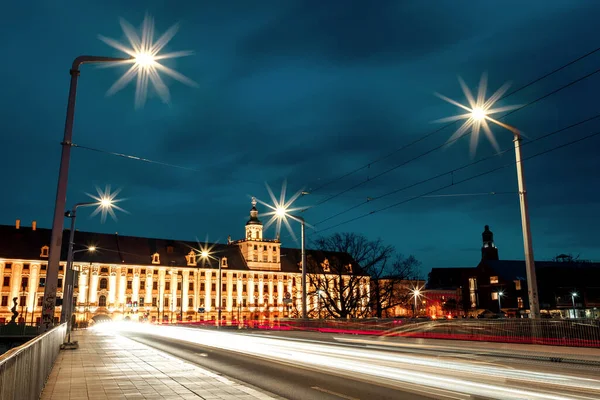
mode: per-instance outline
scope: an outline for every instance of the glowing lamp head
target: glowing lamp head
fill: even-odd
[[[475,107],[472,111],[472,118],[477,121],[481,121],[485,119],[486,115],[486,113],[484,109],[479,107]]]
[[[498,294],[499,296],[503,296],[503,291],[499,291]]]
[[[280,218],[282,218],[286,216],[286,209],[283,207],[277,207],[275,213],[276,216]]]
[[[112,200],[110,199],[111,198],[105,197],[100,200],[100,206],[103,208],[110,208],[112,205]]]
[[[154,62],[154,58],[152,54],[143,52],[141,53],[136,54],[135,59],[136,63],[141,67],[147,67],[153,64]]]
[[[571,297],[577,297],[578,295],[578,293],[577,292],[573,292],[571,295],[573,296]]]
[[[95,246],[89,246],[88,249],[89,252],[95,252],[96,248]]]
[[[413,292],[415,296],[419,296],[420,295],[420,291],[419,289],[415,289]]]
[[[209,254],[209,252],[205,250],[204,249],[201,253],[201,257],[206,258],[208,258]]]

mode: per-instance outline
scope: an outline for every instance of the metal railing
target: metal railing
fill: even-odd
[[[42,335],[41,335],[18,347],[12,349],[0,356],[0,400],[37,400],[40,396],[46,381],[50,373],[66,334],[66,324],[62,324]]]

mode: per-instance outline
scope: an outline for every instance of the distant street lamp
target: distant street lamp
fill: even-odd
[[[504,294],[503,291],[498,291],[497,296],[498,296],[499,312],[500,313],[502,312],[501,307],[501,298],[503,295]]]
[[[413,292],[414,302],[414,307],[413,318],[416,318],[417,314],[417,301],[421,294],[420,289],[417,288],[412,291]]]
[[[222,271],[221,267],[222,265],[222,261],[221,257],[215,256],[211,254],[208,250],[201,250],[200,254],[201,258],[210,263],[210,259],[218,260],[218,279],[217,300],[218,298],[217,312],[218,316],[217,327],[221,326],[222,306]]]
[[[508,130],[514,134],[514,143],[519,194],[526,269],[531,318],[535,319],[540,318],[540,313],[537,283],[533,252],[527,196],[521,151],[521,135],[518,129],[491,117],[491,114],[510,110],[520,106],[511,106],[492,108],[509,87],[505,85],[485,101],[487,78],[484,74],[481,80],[476,100],[461,78],[460,82],[470,106],[466,106],[438,93],[438,97],[467,111],[467,113],[439,120],[439,122],[447,122],[465,119],[464,123],[448,141],[455,140],[463,135],[472,127],[471,146],[471,153],[475,148],[480,130],[481,128],[497,150],[498,145],[487,122],[491,122]]]
[[[573,309],[573,314],[574,318],[577,318],[576,308],[575,301],[575,297],[578,297],[578,293],[577,292],[573,292],[571,293]]]
[[[123,58],[96,56],[79,56],[73,61],[70,73],[71,77],[66,117],[58,179],[47,270],[42,310],[42,329],[46,331],[53,327],[59,268],[64,224],[63,215],[66,204],[66,199],[71,147],[73,146],[72,137],[78,77],[80,73],[79,68],[82,64],[95,63],[106,63],[114,65],[133,64],[131,68],[117,81],[111,90],[127,83],[137,75],[138,84],[147,85],[150,78],[163,98],[169,94],[157,71],[160,70],[176,79],[189,84],[194,83],[177,72],[157,63],[161,59],[186,56],[191,52],[178,52],[162,55],[158,54],[173,36],[175,32],[172,28],[153,44],[152,39],[153,28],[151,19],[146,17],[142,34],[143,42],[121,23],[133,48],[129,48],[111,39],[99,37],[106,43],[126,53],[129,57]],[[148,91],[138,85],[136,96],[137,100]]]

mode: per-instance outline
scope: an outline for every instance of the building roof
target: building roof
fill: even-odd
[[[465,275],[475,270],[475,267],[451,267],[447,268],[433,268],[429,274],[427,282],[426,289],[444,289],[451,290],[456,289],[463,285]]]
[[[192,249],[201,250],[198,242],[129,236],[80,231],[76,230],[74,235],[75,251],[93,245],[98,249],[94,252],[83,251],[74,253],[74,262],[134,265],[152,265],[152,255],[159,253],[159,263],[153,265],[183,267],[188,266],[186,257]],[[0,225],[0,258],[47,261],[48,257],[41,257],[41,248],[50,244],[51,230],[43,228],[34,229],[25,227],[17,229],[12,225]],[[209,244],[201,244],[210,248],[214,256],[227,259],[227,268],[237,270],[250,270],[238,244]],[[307,250],[307,264],[310,272],[323,272],[321,264],[325,259],[336,259],[345,265],[353,264],[354,274],[362,275],[360,266],[346,253],[323,252],[316,250]],[[292,248],[280,248],[281,272],[300,273],[301,250]],[[67,261],[67,247],[70,231],[64,229],[62,245],[61,260]],[[217,261],[213,260],[210,264],[200,262],[196,265],[200,267],[218,266]]]
[[[535,268],[537,277],[539,282],[541,277],[561,276],[561,280],[566,284],[570,281],[572,277],[579,278],[583,273],[586,277],[590,274],[597,276],[600,274],[600,263],[592,262],[567,262],[545,261],[535,261]],[[494,270],[502,280],[508,281],[517,280],[526,281],[526,268],[525,261],[517,260],[485,260],[479,265],[484,265]]]

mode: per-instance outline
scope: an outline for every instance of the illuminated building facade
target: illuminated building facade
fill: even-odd
[[[81,251],[74,253],[74,267],[78,272],[75,279],[74,300],[74,313],[78,322],[103,319],[146,319],[150,321],[207,321],[217,319],[217,307],[221,307],[222,319],[231,322],[246,320],[274,320],[295,315],[301,304],[301,255],[299,249],[282,248],[279,240],[265,239],[254,201],[245,230],[245,238],[225,244],[208,244],[212,259],[203,259],[197,242],[178,241],[75,231],[75,250],[81,250],[94,245],[96,252]],[[44,289],[50,237],[50,229],[39,229],[33,223],[31,228],[21,227],[18,220],[15,226],[0,225],[0,323],[9,321],[15,296],[20,321],[25,319],[27,323],[39,323]],[[69,230],[65,230],[63,238],[64,247],[60,265],[57,299],[62,298]],[[308,255],[320,265],[327,259],[337,255],[308,250]],[[218,262],[222,270],[222,295],[219,301],[218,278]],[[369,278],[365,275],[363,292],[368,297]],[[61,307],[57,306],[55,318],[60,316]]]

